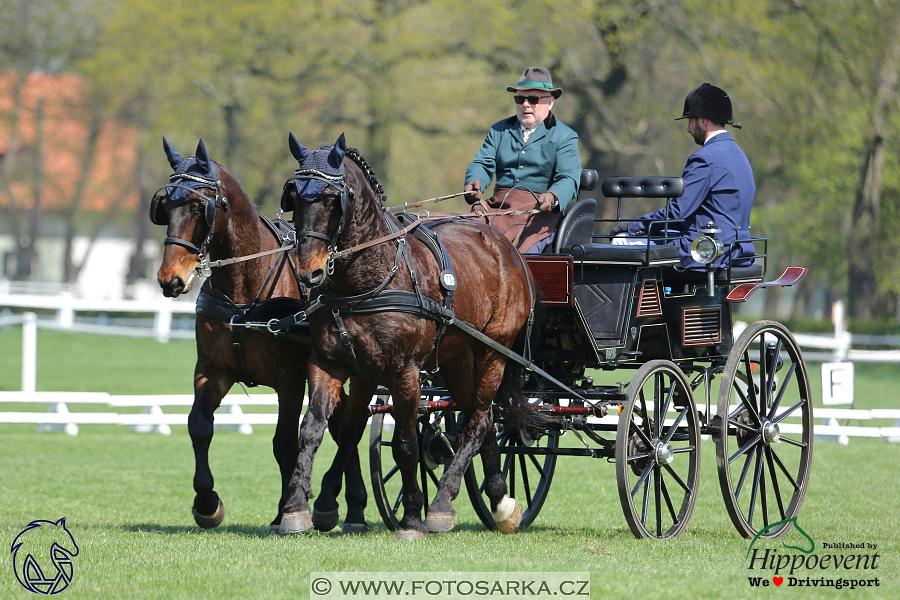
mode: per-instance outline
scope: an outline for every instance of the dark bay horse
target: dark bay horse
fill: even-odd
[[[266,331],[231,326],[251,316],[283,317],[285,300],[291,315],[301,301],[305,304],[305,291],[297,282],[289,252],[277,252],[285,240],[279,230],[252,205],[240,183],[224,166],[210,159],[202,139],[194,156],[185,160],[164,137],[164,149],[174,172],[168,185],[158,191],[151,203],[150,218],[153,223],[167,226],[164,257],[157,276],[165,297],[176,297],[190,290],[201,269],[208,269],[198,302],[196,322],[197,361],[194,376],[195,398],[187,423],[195,456],[193,517],[199,526],[212,529],[224,519],[224,505],[213,488],[214,482],[207,457],[213,434],[214,412],[235,382],[272,387],[278,394],[279,410],[272,448],[282,476],[282,494],[271,530],[279,527],[290,480],[298,455],[298,429],[306,382],[306,360],[311,348],[307,327],[298,333],[276,336]],[[348,510],[344,531],[368,531],[363,512],[367,500],[357,453],[349,453],[347,491]],[[211,269],[208,262],[252,255],[273,250],[271,254]],[[331,433],[336,436],[337,418]],[[334,512],[331,527],[338,522]]]
[[[493,431],[492,400],[509,408],[526,406],[521,395],[513,394],[520,380],[505,370],[506,357],[454,326],[449,317],[466,323],[508,349],[524,329],[534,305],[535,291],[528,267],[511,243],[484,224],[467,221],[449,222],[432,227],[442,243],[444,263],[413,235],[402,235],[400,222],[382,207],[380,188],[369,165],[355,149],[347,149],[343,133],[334,145],[309,152],[290,134],[290,148],[301,167],[285,185],[281,205],[293,205],[297,232],[298,274],[307,286],[320,288],[308,311],[314,348],[309,358],[309,407],[300,430],[300,451],[282,521],[282,532],[292,532],[293,519],[304,520],[309,513],[310,480],[313,458],[346,379],[351,378],[349,401],[341,424],[338,456],[325,477],[312,514],[336,510],[341,481],[341,461],[349,459],[364,430],[370,402],[378,384],[387,388],[393,396],[395,427],[393,455],[402,477],[404,514],[397,534],[399,539],[422,539],[426,532],[450,531],[455,524],[451,502],[459,492],[461,477],[474,455],[481,449],[487,492],[498,528],[510,534],[521,521],[521,506],[507,496],[507,487],[500,470],[499,451]],[[420,372],[438,366],[451,395],[467,417],[457,454],[442,478],[424,524],[421,516],[424,498],[417,481],[416,419],[420,398]],[[524,425],[541,422],[535,411],[520,409],[509,412]]]

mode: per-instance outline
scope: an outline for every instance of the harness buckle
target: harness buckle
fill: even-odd
[[[205,255],[201,254],[199,258],[199,264],[197,269],[204,278],[209,278],[212,273],[209,258]]]
[[[277,336],[284,333],[279,329],[273,329],[273,325],[277,324],[279,321],[273,318],[267,322],[266,327],[269,332],[275,336]]]

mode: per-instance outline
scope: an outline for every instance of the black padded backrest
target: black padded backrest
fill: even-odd
[[[590,191],[596,188],[599,178],[597,171],[590,169],[583,169],[581,175],[579,189],[581,191]]]
[[[592,242],[596,205],[596,200],[588,198],[578,201],[568,209],[557,227],[557,233],[552,248],[553,253],[560,254],[563,248],[570,248],[575,245],[589,246]]]
[[[684,192],[684,183],[682,178],[678,177],[608,177],[602,182],[601,191],[606,198],[674,198],[682,196]]]

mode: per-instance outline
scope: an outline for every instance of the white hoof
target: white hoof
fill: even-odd
[[[517,503],[514,499],[505,495],[498,505],[497,510],[492,513],[495,523],[500,531],[505,534],[511,534],[516,530],[521,522],[523,511],[521,505]]]

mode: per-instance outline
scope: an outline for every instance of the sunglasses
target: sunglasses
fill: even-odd
[[[549,104],[552,99],[552,96],[527,96],[515,95],[514,98],[515,103],[521,105],[527,100],[531,105],[544,104]]]

